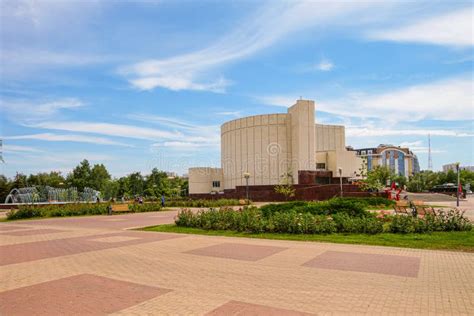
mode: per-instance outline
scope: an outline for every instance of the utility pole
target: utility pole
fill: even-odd
[[[432,162],[431,145],[431,138],[429,133],[428,135],[428,170],[432,170],[433,168]]]
[[[457,199],[457,200],[456,204],[458,208],[460,204],[460,163],[458,162],[457,164],[456,162],[457,179],[457,190],[456,188],[457,194],[456,193]]]
[[[249,182],[250,174],[249,172],[245,172],[244,175],[245,180],[246,178],[246,201],[248,205],[249,203]]]
[[[340,185],[340,196],[342,199],[343,195],[343,191],[342,178],[342,168],[338,168],[339,175]]]

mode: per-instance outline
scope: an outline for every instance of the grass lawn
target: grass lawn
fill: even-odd
[[[464,232],[436,232],[429,234],[396,234],[386,233],[374,235],[356,234],[305,235],[274,233],[249,233],[230,231],[218,231],[184,227],[179,227],[174,224],[163,225],[147,227],[140,229],[147,231],[176,233],[193,234],[216,236],[241,237],[268,239],[321,242],[386,246],[424,249],[474,252],[474,231]]]

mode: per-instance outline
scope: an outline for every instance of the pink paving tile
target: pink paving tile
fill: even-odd
[[[83,274],[20,288],[0,293],[0,314],[5,315],[103,315],[115,312],[133,306],[171,291],[171,290],[128,282],[87,274]]]
[[[184,238],[187,236],[182,236],[167,234],[128,231],[124,232],[101,235],[86,236],[51,240],[0,246],[0,266],[56,257],[70,255],[92,251],[114,248],[158,241],[176,238]],[[117,242],[108,242],[94,241],[94,239],[109,237],[116,237],[114,236],[125,237],[131,237],[134,239],[128,239]]]
[[[327,251],[322,254],[307,262],[303,266],[326,269],[362,272],[382,274],[392,275],[406,277],[417,277],[420,265],[420,258],[416,257],[393,255],[372,254],[362,253],[343,252],[333,251]]]
[[[33,230],[26,230],[16,231],[12,232],[0,233],[0,235],[19,236],[41,235],[46,234],[57,233],[61,232],[65,232],[64,230],[52,229],[37,229]]]
[[[313,315],[307,313],[290,310],[261,305],[253,304],[237,301],[230,301],[225,304],[210,312],[206,315],[215,316],[241,315],[278,316],[298,316]]]
[[[196,249],[189,251],[185,252],[185,253],[197,255],[215,257],[231,259],[243,260],[248,261],[256,261],[264,258],[284,250],[288,248],[281,247],[267,246],[253,245],[234,243],[224,243],[220,244],[202,248]]]
[[[29,227],[11,226],[13,225],[0,225],[0,232],[16,230],[26,229],[27,228],[29,229]]]

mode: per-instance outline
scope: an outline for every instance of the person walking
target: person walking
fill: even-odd
[[[165,207],[165,197],[163,194],[161,197],[161,206],[164,207]]]

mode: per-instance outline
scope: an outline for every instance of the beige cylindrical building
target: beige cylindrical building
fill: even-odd
[[[280,175],[288,170],[289,150],[291,145],[289,140],[290,136],[287,129],[288,119],[287,114],[270,114],[247,117],[235,120],[223,124],[221,128],[221,160],[224,177],[224,189],[230,189],[246,183],[242,175],[247,172],[250,173],[249,184],[254,185],[261,185],[265,184],[278,183]]]
[[[322,160],[319,165],[335,175],[338,166],[342,168],[346,177],[353,173],[355,153],[350,153],[345,150],[344,127],[340,126],[315,125],[315,105],[313,100],[299,100],[289,108],[287,113],[251,116],[234,120],[224,123],[221,127],[221,169],[199,168],[191,168],[189,174],[189,186],[191,194],[207,193],[218,190],[231,190],[239,186],[246,185],[245,173],[250,173],[249,185],[253,186],[262,185],[273,185],[280,184],[283,179],[291,179],[293,184],[299,184],[301,172],[316,172],[318,156]],[[212,186],[219,180],[220,187]]]

